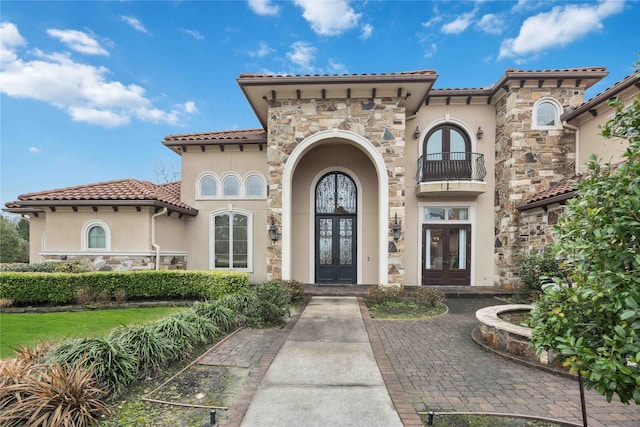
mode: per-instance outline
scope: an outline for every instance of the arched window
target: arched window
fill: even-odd
[[[240,185],[239,181],[237,177],[233,175],[228,175],[230,176],[225,177],[223,181],[223,191],[224,197],[240,197]]]
[[[211,175],[205,175],[200,178],[199,182],[198,191],[198,196],[204,198],[217,197],[217,181],[215,177]]]
[[[106,249],[106,235],[105,231],[102,227],[98,225],[94,225],[89,229],[88,236],[88,248],[93,249]]]
[[[471,168],[471,144],[469,136],[460,128],[451,124],[445,124],[434,128],[427,134],[424,142],[423,153],[423,179],[428,181],[452,179],[467,179],[471,178],[472,169]]]
[[[560,120],[560,116],[562,109],[561,105],[554,98],[542,98],[535,103],[533,107],[532,118],[532,129],[560,129],[562,126]]]
[[[264,180],[261,176],[257,175],[250,175],[245,182],[245,197],[264,197],[264,193],[265,193],[264,189],[265,187]]]
[[[111,237],[110,230],[107,224],[100,220],[91,220],[84,224],[82,229],[81,244],[83,250],[111,250]]]
[[[234,211],[226,211],[212,214],[212,237],[211,260],[211,268],[216,269],[243,270],[247,271],[251,269],[251,265],[250,246],[252,241],[251,236],[251,214]]]

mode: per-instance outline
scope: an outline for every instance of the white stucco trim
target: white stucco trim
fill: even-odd
[[[363,248],[362,244],[363,224],[363,198],[361,181],[355,172],[345,167],[336,166],[334,167],[328,167],[319,172],[312,180],[308,193],[310,195],[309,200],[310,209],[309,222],[309,283],[314,283],[315,279],[315,192],[318,181],[326,174],[332,172],[341,172],[346,174],[354,181],[357,191],[357,198],[356,233],[357,237],[356,241],[357,255],[356,261],[357,283],[362,285],[362,256]]]
[[[378,180],[378,253],[379,265],[378,278],[379,284],[386,285],[388,281],[388,229],[389,208],[388,203],[389,198],[388,191],[388,178],[386,166],[382,156],[369,140],[358,134],[350,131],[334,129],[319,132],[307,138],[297,145],[286,161],[283,177],[282,187],[282,279],[287,280],[291,279],[291,254],[292,238],[291,234],[292,208],[292,180],[297,164],[310,149],[326,140],[335,139],[342,139],[350,142],[364,152],[370,159],[375,167]]]
[[[218,177],[215,173],[207,171],[202,173],[198,176],[196,180],[196,184],[195,188],[196,188],[195,200],[201,200],[220,199],[219,195],[221,191],[221,183]],[[210,177],[214,179],[216,187],[216,191],[214,195],[201,195],[201,186],[202,182],[206,177]]]
[[[155,256],[155,251],[94,251],[90,250],[86,251],[72,251],[50,250],[40,251],[38,255],[42,256],[117,256],[147,256],[151,257]],[[188,252],[174,251],[160,251],[161,256],[188,256]]]
[[[445,224],[449,225],[458,224],[471,224],[471,257],[470,286],[475,286],[476,280],[476,258],[477,236],[477,223],[476,219],[477,211],[477,203],[474,201],[467,201],[455,202],[440,199],[439,201],[427,202],[422,202],[418,203],[418,232],[417,269],[418,284],[421,286],[423,282],[422,273],[422,248],[423,240],[422,228],[423,224]],[[442,207],[446,208],[469,207],[469,219],[456,221],[425,221],[423,213],[424,209],[430,207]]]
[[[563,108],[559,101],[554,98],[550,97],[542,97],[535,102],[532,108],[531,127],[532,130],[559,130],[563,128],[563,124],[560,118],[563,111]],[[539,109],[543,104],[547,104],[551,105],[554,109],[554,125],[537,125],[538,113]]]
[[[103,221],[98,219],[94,219],[86,222],[83,226],[81,230],[81,247],[83,251],[87,251],[104,252],[111,250],[111,231],[109,226]],[[105,234],[105,248],[89,248],[89,238],[88,234],[90,229],[95,226],[99,226],[104,230]]]

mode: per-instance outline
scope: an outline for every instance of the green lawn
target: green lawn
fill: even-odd
[[[72,312],[44,313],[0,313],[0,358],[13,357],[13,350],[19,345],[32,347],[39,342],[51,340],[60,340],[65,338],[86,337],[94,337],[104,335],[116,326],[123,325],[146,323],[185,309],[184,307],[157,307],[153,308],[140,308],[97,310]]]

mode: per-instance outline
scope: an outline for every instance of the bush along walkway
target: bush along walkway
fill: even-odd
[[[475,310],[486,306],[500,304],[496,299],[461,298],[448,300],[449,313],[430,319],[400,321],[372,319],[372,324],[380,338],[382,354],[376,353],[376,357],[388,358],[393,370],[389,377],[397,379],[406,395],[417,411],[499,412],[551,418],[578,424],[582,424],[579,390],[577,381],[521,365],[485,351],[472,341],[471,332],[476,325]],[[587,391],[586,398],[589,427],[635,427],[640,425],[640,406],[635,404],[626,405],[614,400],[609,404],[605,398],[594,391]]]

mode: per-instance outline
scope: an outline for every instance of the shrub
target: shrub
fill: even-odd
[[[167,365],[171,361],[178,359],[182,351],[175,342],[148,325],[135,325],[133,326],[122,326],[115,329],[110,333],[109,338],[118,343],[127,351],[136,356],[139,362],[138,367],[139,377],[157,373],[162,367]]]
[[[117,395],[129,384],[137,378],[139,360],[119,342],[106,338],[81,338],[65,341],[51,348],[46,357],[47,361],[64,365],[73,365],[80,362],[85,368],[93,368],[93,373],[97,386],[106,390],[112,394]]]
[[[416,302],[421,305],[428,307],[434,307],[440,304],[444,303],[446,298],[444,294],[436,289],[424,287],[419,287],[416,292]]]
[[[215,340],[219,334],[219,330],[215,323],[212,320],[198,314],[193,309],[173,315],[176,317],[188,323],[193,326],[196,333],[193,337],[191,337],[194,346],[207,344]]]
[[[127,295],[125,291],[123,290],[116,290],[114,293],[114,297],[117,304],[121,304],[125,303],[127,299]]]
[[[299,304],[303,301],[305,297],[304,290],[304,286],[301,282],[294,280],[282,280],[282,285],[289,291],[290,295],[290,304]]]
[[[555,252],[549,249],[545,249],[542,254],[527,255],[523,255],[518,258],[516,262],[516,267],[522,284],[517,290],[518,296],[523,299],[528,300],[537,300],[541,292],[543,284],[551,282],[553,277],[564,278],[564,272],[560,262],[555,258]]]
[[[173,342],[181,351],[180,355],[177,357],[180,359],[190,354],[198,340],[197,336],[198,332],[195,326],[183,318],[179,317],[176,315],[172,315],[149,324],[152,329]]]
[[[275,280],[266,282],[255,287],[256,298],[254,304],[250,307],[248,307],[247,320],[250,325],[258,327],[273,326],[280,326],[284,324],[289,314],[289,305],[291,298],[289,291],[284,287],[280,281]]]
[[[96,298],[95,297],[88,289],[84,288],[80,289],[78,289],[75,293],[75,299],[78,304],[83,305],[90,305],[94,303]]]
[[[14,301],[10,299],[1,298],[0,301],[0,308],[9,307],[11,307],[14,303]]]
[[[106,305],[111,303],[112,297],[108,290],[101,290],[96,296],[96,300],[99,304]]]
[[[214,323],[218,327],[220,331],[226,332],[232,329],[237,325],[238,317],[238,310],[233,307],[225,305],[219,301],[205,302],[201,302],[197,301],[192,305],[192,309],[195,313],[208,319]],[[236,295],[230,295],[223,298],[224,299],[230,299],[236,297]]]
[[[248,277],[246,273],[225,272],[164,270],[160,271],[96,272],[78,274],[62,273],[28,273],[0,272],[0,298],[11,299],[17,304],[37,304],[42,303],[67,304],[75,301],[75,292],[80,289],[86,289],[95,295],[105,291],[112,295],[119,291],[124,292],[128,298],[138,299],[153,298],[173,298],[216,299],[228,294],[248,291]]]
[[[81,261],[49,261],[42,263],[36,263],[30,264],[18,263],[0,264],[0,271],[13,272],[36,272],[51,273],[55,272],[68,273],[79,273],[92,271],[92,267],[88,264],[84,263]]]
[[[379,286],[375,287],[369,287],[367,295],[367,302],[371,304],[381,304],[387,302],[395,301],[399,301],[404,295],[404,291],[398,286]]]
[[[91,368],[87,368],[78,361],[74,364],[63,366],[59,364],[41,367],[35,375],[26,376],[20,382],[7,387],[7,392],[16,396],[15,401],[0,410],[0,424],[7,426],[37,425],[54,427],[61,426],[85,426],[97,423],[100,415],[108,413],[108,408],[101,399],[105,394],[104,390],[96,387]]]

